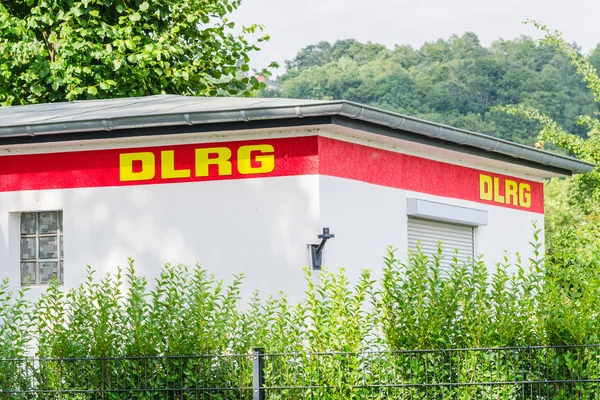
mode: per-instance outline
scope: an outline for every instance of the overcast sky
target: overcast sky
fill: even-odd
[[[370,41],[384,44],[389,47],[399,44],[410,44],[414,47],[420,47],[423,43],[470,31],[475,32],[485,46],[497,39],[513,39],[522,35],[536,37],[540,36],[533,26],[521,24],[525,19],[535,19],[547,24],[550,28],[561,30],[568,41],[578,43],[587,52],[600,43],[600,0],[399,0],[243,0],[240,8],[231,18],[239,24],[259,23],[266,26],[266,31],[271,37],[259,53],[251,54],[252,64],[255,68],[267,66],[273,60],[283,65],[284,60],[293,58],[302,47],[322,41],[352,38],[365,42]]]

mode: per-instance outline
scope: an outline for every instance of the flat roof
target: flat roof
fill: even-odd
[[[352,120],[361,122],[378,129],[368,129],[375,134],[400,137],[405,140],[423,141],[441,147],[450,146],[454,150],[526,165],[539,169],[557,171],[567,175],[591,172],[595,168],[594,164],[570,157],[515,143],[484,134],[456,128],[347,101],[329,101],[286,99],[203,97],[172,95],[157,95],[142,97],[50,103],[19,106],[0,107],[0,144],[31,143],[33,137],[40,141],[73,140],[80,134],[88,132],[100,132],[93,138],[115,137],[116,132],[153,128],[241,123],[241,130],[246,123],[258,121],[271,121],[270,126],[289,126],[290,121],[315,119],[324,124],[322,117],[329,117],[328,123],[352,126]]]

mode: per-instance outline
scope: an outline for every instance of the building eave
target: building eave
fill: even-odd
[[[3,116],[13,111],[28,116],[28,107],[44,107],[45,112],[51,111],[52,104],[0,108],[0,141],[11,137],[10,143],[28,142],[32,137],[66,135],[73,138],[73,134],[91,132],[107,132],[152,129],[173,127],[241,123],[261,121],[270,121],[276,125],[279,120],[284,126],[286,121],[306,118],[331,117],[337,116],[368,123],[401,133],[406,139],[406,133],[431,139],[439,143],[450,143],[465,149],[476,150],[482,155],[491,154],[506,156],[516,161],[521,160],[540,169],[561,171],[565,174],[580,174],[590,172],[595,168],[594,164],[566,156],[538,149],[479,133],[456,128],[347,101],[315,101],[280,99],[247,99],[255,102],[245,104],[242,98],[230,102],[219,99],[223,106],[205,107],[212,99],[186,98],[179,96],[153,96],[146,98],[122,99],[124,109],[129,108],[129,114],[118,108],[118,100],[88,101],[86,111],[78,115],[74,113],[47,119],[24,118],[15,123],[2,124]],[[138,111],[135,105],[136,100],[144,104],[150,104],[153,99],[168,104],[169,98],[180,102],[191,99],[180,107],[162,107],[158,104],[152,111]],[[110,111],[110,107],[102,109],[100,118],[94,112],[93,103],[97,102],[98,106],[113,101],[114,115]],[[67,110],[69,103],[54,103]]]

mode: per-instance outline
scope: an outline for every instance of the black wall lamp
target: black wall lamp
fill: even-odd
[[[322,253],[326,242],[330,239],[335,237],[335,235],[330,233],[329,228],[323,228],[323,233],[318,235],[318,238],[321,239],[321,243],[317,245],[318,244],[309,244],[312,258],[312,268],[315,270],[320,270],[322,266]]]

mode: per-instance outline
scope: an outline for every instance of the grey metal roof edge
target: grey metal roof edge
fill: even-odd
[[[513,157],[513,158],[527,160],[541,165],[553,167],[569,171],[574,174],[591,172],[596,166],[595,164],[580,160],[572,157],[561,155],[483,134],[428,121],[346,101],[342,111],[338,114],[351,118],[386,126],[393,129],[399,129],[420,134],[432,138],[451,142]]]
[[[407,116],[347,101],[339,100],[292,105],[268,105],[256,107],[241,107],[184,113],[180,112],[160,113],[149,115],[135,115],[123,117],[95,119],[0,127],[0,138],[5,137],[34,136],[81,132],[106,131],[155,127],[268,120],[287,119],[336,115],[371,123],[393,129],[407,131],[436,139],[529,161],[542,166],[549,166],[570,172],[574,174],[591,172],[596,166],[592,163],[530,147],[479,133],[452,127]]]

